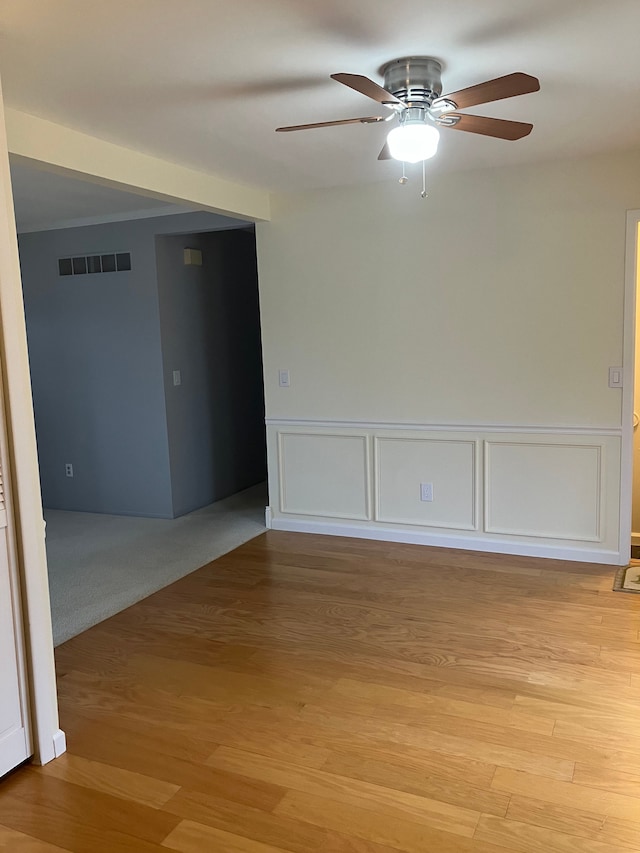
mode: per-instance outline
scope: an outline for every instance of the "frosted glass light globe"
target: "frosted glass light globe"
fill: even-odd
[[[394,159],[410,163],[415,163],[433,157],[437,150],[439,138],[439,131],[433,126],[420,121],[411,122],[407,120],[404,124],[391,130],[387,137],[387,141],[390,153]]]

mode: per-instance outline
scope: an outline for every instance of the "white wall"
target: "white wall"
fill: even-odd
[[[172,518],[171,485],[163,380],[154,233],[159,227],[175,227],[179,217],[162,217],[22,234],[19,243],[43,502],[48,509]],[[59,276],[58,258],[109,253],[117,250],[131,253],[131,271],[89,275]],[[73,479],[65,476],[65,464],[73,464]]]
[[[429,180],[429,199],[421,200],[416,182],[403,187],[392,181],[368,187],[311,192],[279,199],[273,206],[272,222],[257,225],[267,413],[271,434],[271,511],[275,525],[309,529],[308,499],[319,469],[327,470],[329,451],[310,448],[306,460],[322,455],[322,465],[309,467],[307,483],[295,482],[296,502],[281,503],[282,441],[277,435],[292,427],[318,436],[323,428],[344,429],[375,441],[376,431],[392,429],[402,438],[413,428],[446,427],[447,440],[464,437],[478,443],[478,524],[471,537],[475,548],[502,543],[516,551],[538,546],[547,554],[566,547],[566,556],[616,561],[620,463],[621,391],[608,388],[608,366],[622,363],[625,210],[640,206],[639,152],[578,160],[444,175]],[[364,535],[407,534],[443,535],[444,528],[426,518],[391,513],[388,517],[413,519],[412,523],[382,521],[374,515],[345,519],[337,480],[313,523],[335,518]],[[508,476],[489,482],[490,446],[496,435],[516,435],[522,448],[509,462],[499,459]],[[487,517],[489,496],[495,508],[519,502],[536,521],[517,532],[514,519],[505,527]],[[406,481],[381,497],[382,502],[414,500],[416,481],[407,474]],[[445,465],[438,478],[455,494],[463,469]],[[531,445],[579,447],[586,442],[596,453],[531,451]],[[362,474],[376,493],[383,485],[373,460]],[[291,370],[291,388],[277,387],[278,368]],[[548,530],[549,508],[561,521]],[[575,512],[567,516],[566,505],[575,492]],[[420,476],[431,477],[429,464]]]

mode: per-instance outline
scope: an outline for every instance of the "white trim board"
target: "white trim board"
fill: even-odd
[[[24,626],[27,643],[27,662],[35,760],[43,764],[56,757],[56,750],[64,747],[60,737],[43,518],[23,300],[2,98],[0,92],[0,329],[0,351],[3,374],[14,517],[16,522],[16,539],[24,615]]]
[[[66,736],[63,730],[58,729],[53,738],[53,747],[56,758],[63,754],[66,750]]]
[[[289,532],[308,533],[411,544],[505,554],[608,565],[621,565],[619,552],[555,546],[471,537],[462,537],[418,531],[400,530],[383,527],[364,526],[279,517],[271,520],[271,529]]]
[[[493,433],[575,435],[614,436],[620,437],[623,433],[623,427],[583,426],[561,426],[545,425],[531,426],[507,424],[450,424],[400,422],[372,422],[349,420],[332,420],[265,418],[265,426],[286,427],[312,427],[321,428],[408,431]]]
[[[620,515],[619,548],[623,563],[628,562],[630,558],[631,540],[631,520],[633,493],[633,426],[635,363],[635,346],[640,344],[635,341],[638,240],[638,227],[640,223],[640,210],[627,211],[626,226],[625,279],[623,329],[623,354],[622,423],[620,488]]]

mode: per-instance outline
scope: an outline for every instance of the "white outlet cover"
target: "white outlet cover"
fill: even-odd
[[[433,502],[433,483],[420,483],[420,500],[426,502]]]

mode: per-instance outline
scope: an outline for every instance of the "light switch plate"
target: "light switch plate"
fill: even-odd
[[[278,371],[279,383],[279,387],[290,387],[290,375],[288,369],[281,369]]]
[[[609,387],[614,388],[623,388],[623,367],[609,367]]]

